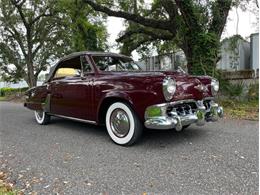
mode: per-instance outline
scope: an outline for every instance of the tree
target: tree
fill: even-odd
[[[128,29],[118,40],[124,44],[128,45],[128,53],[145,43],[161,40],[171,42],[183,50],[186,56],[188,63],[188,69],[190,73],[197,74],[207,74],[214,75],[216,63],[218,59],[218,51],[222,32],[224,28],[229,11],[232,5],[232,0],[217,0],[213,1],[189,0],[154,0],[150,6],[145,6],[144,4],[140,4],[137,11],[123,9],[120,5],[121,0],[101,1],[83,0],[97,11],[103,12],[110,16],[120,17],[133,22],[137,25],[136,26]]]
[[[0,43],[0,67],[2,76],[5,80],[16,81],[24,78],[30,87],[36,86],[37,78],[39,74],[42,70],[46,70],[47,66],[51,59],[62,54],[64,51],[64,45],[65,41],[61,39],[60,22],[59,18],[55,17],[55,10],[52,5],[53,1],[43,1],[37,0],[33,1],[19,0],[2,0],[0,4],[0,32],[1,36]]]
[[[103,24],[105,19],[103,16],[100,16],[81,0],[47,0],[43,1],[37,0],[32,1],[20,0],[1,0],[0,7],[0,68],[1,76],[4,80],[11,81],[17,81],[24,79],[30,87],[36,86],[37,78],[40,72],[47,69],[48,65],[67,53],[84,50],[102,50],[106,49],[105,40],[106,42],[106,30]]]
[[[66,39],[70,42],[67,44],[71,46],[70,50],[76,52],[74,51],[92,50],[99,51],[103,51],[108,48],[106,44],[107,33],[104,24],[106,21],[106,16],[99,14],[92,9],[81,0],[60,0],[58,3],[59,10],[62,15],[62,19],[65,24],[67,33],[65,34],[69,37]]]

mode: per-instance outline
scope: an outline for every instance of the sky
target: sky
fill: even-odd
[[[250,34],[254,33],[259,32],[258,28],[256,25],[256,21],[257,23],[256,17],[252,12],[248,11],[243,11],[240,9],[238,9],[239,20],[238,27],[238,34],[239,34],[246,39],[250,38]],[[124,20],[120,18],[112,17],[108,17],[107,26],[107,30],[109,35],[108,42],[110,46],[115,46],[116,42],[116,38],[117,38],[120,31],[124,30],[123,22]],[[232,8],[234,9],[230,10],[225,29],[222,35],[222,39],[236,34],[236,28],[237,18],[236,9]],[[139,56],[135,51],[132,53],[134,60],[138,60]],[[109,50],[112,52],[119,52],[117,48],[118,47],[114,47]]]

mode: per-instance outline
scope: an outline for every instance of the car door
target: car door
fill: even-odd
[[[80,119],[87,120],[93,120],[92,114],[93,90],[93,80],[94,74],[91,69],[86,74],[81,74],[83,70],[83,65],[81,61],[81,57],[77,60],[72,60],[71,63],[64,63],[67,64],[72,64],[70,68],[73,68],[79,70],[80,66],[80,74],[78,75],[69,75],[62,77],[58,79],[53,79],[50,84],[51,92],[51,113],[58,115]],[[61,68],[64,66],[61,63],[60,69]],[[66,65],[63,67],[68,67]]]

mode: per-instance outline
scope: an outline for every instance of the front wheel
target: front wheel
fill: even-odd
[[[34,111],[35,117],[36,120],[38,124],[43,125],[45,125],[49,123],[50,121],[50,114],[49,116],[46,112],[42,111]]]
[[[132,109],[127,104],[119,102],[118,102],[111,104],[107,111],[106,116],[106,127],[109,135],[114,142],[120,145],[130,145],[134,143],[141,137],[143,129],[142,125],[140,121]]]

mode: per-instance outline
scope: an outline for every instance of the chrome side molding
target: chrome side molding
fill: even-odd
[[[49,115],[58,117],[67,119],[77,121],[86,123],[91,124],[95,124],[96,125],[97,124],[96,121],[87,120],[78,118],[70,117],[62,115],[48,113]]]

